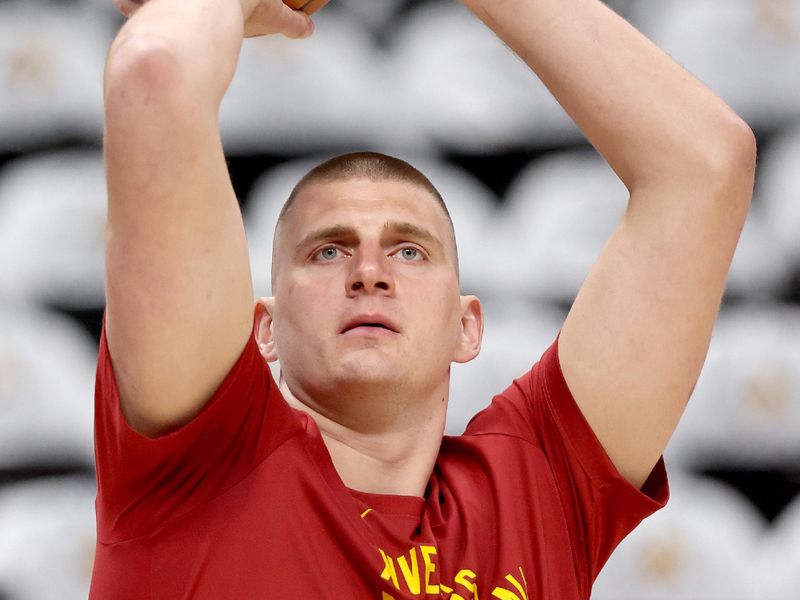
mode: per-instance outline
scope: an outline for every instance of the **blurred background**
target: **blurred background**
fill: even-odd
[[[626,190],[542,85],[513,54],[457,2],[433,0],[334,0],[315,19],[318,31],[306,42],[264,37],[245,41],[237,74],[221,109],[221,127],[230,172],[246,224],[256,295],[268,295],[270,251],[275,218],[291,187],[308,168],[336,153],[369,149],[404,157],[428,175],[449,203],[460,247],[463,292],[480,295],[488,316],[483,352],[472,364],[454,366],[447,434],[460,434],[470,417],[534,362],[555,338],[582,281],[626,207]],[[609,4],[729,103],[754,128],[760,147],[755,199],[736,254],[706,363],[685,416],[665,453],[673,492],[669,506],[650,518],[623,542],[597,581],[593,598],[612,600],[798,600],[800,590],[800,0],[615,0]],[[0,0],[0,600],[86,599],[94,549],[94,483],[92,429],[94,378],[104,298],[103,250],[106,197],[102,158],[102,76],[106,52],[122,21],[109,0]]]

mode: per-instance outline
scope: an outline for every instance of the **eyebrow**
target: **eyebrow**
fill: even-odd
[[[337,224],[319,229],[310,233],[296,246],[296,250],[301,250],[306,247],[322,241],[340,238],[345,239],[358,239],[358,234],[356,229],[350,226],[342,225]],[[412,237],[428,243],[443,253],[443,248],[442,244],[437,237],[428,230],[420,226],[408,222],[396,221],[388,221],[384,223],[383,231]]]

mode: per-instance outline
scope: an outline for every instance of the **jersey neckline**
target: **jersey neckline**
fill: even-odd
[[[329,451],[323,439],[318,426],[312,416],[289,405],[281,395],[281,399],[292,412],[303,422],[308,433],[309,442],[306,446],[322,475],[335,493],[345,496],[360,505],[364,505],[364,509],[370,508],[381,514],[399,516],[409,516],[420,520],[427,498],[417,496],[393,494],[380,494],[361,491],[346,486],[336,469]]]
[[[366,508],[370,508],[382,514],[402,516],[408,516],[420,519],[425,502],[425,498],[416,496],[389,494],[379,494],[361,491],[345,486],[345,488],[352,496],[366,505]]]

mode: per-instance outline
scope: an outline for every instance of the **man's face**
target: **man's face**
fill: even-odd
[[[462,316],[472,297],[460,298],[455,263],[455,244],[447,217],[430,193],[418,185],[392,180],[373,180],[359,178],[309,185],[301,191],[280,226],[275,257],[277,272],[272,310],[274,340],[283,375],[291,389],[315,398],[336,398],[343,394],[379,392],[396,389],[424,395],[448,378],[451,361],[465,362],[475,355],[464,349]]]

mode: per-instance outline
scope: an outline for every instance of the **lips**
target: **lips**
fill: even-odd
[[[346,321],[340,333],[345,333],[349,331],[360,327],[382,329],[396,333],[400,333],[398,327],[391,319],[383,315],[372,313],[370,314],[362,314],[354,316]]]

